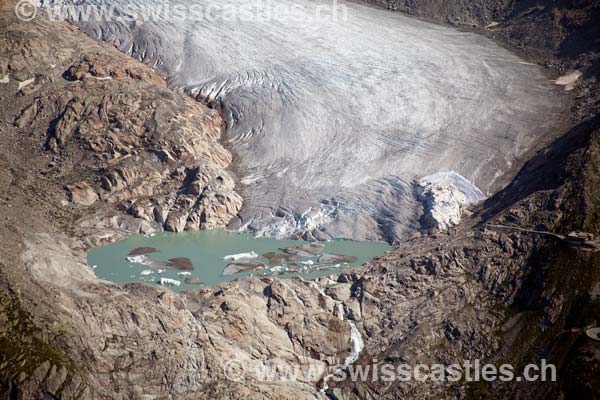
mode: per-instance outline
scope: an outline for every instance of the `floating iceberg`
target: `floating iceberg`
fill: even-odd
[[[151,270],[143,270],[140,274],[145,276],[148,275],[152,274],[155,272]]]
[[[181,282],[177,280],[168,278],[160,278],[159,283],[164,286],[180,286],[181,284]]]
[[[149,261],[148,257],[147,256],[142,254],[143,255],[139,255],[131,256],[126,257],[127,261],[133,264],[135,264],[148,265]]]
[[[224,260],[232,261],[236,261],[244,259],[250,259],[257,258],[258,254],[256,252],[252,251],[253,252],[242,253],[230,255],[225,255]]]

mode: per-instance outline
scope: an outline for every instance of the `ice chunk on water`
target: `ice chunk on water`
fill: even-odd
[[[181,282],[177,280],[168,278],[160,278],[159,283],[164,286],[180,286],[181,284]]]
[[[131,263],[136,264],[147,265],[149,261],[148,257],[145,255],[138,255],[134,256],[130,256],[126,257],[127,261]]]
[[[251,252],[235,254],[231,255],[226,255],[223,260],[236,261],[244,259],[250,259],[257,258],[258,256],[257,252],[251,251]]]
[[[148,275],[152,274],[155,272],[151,270],[143,270],[140,274],[145,276]]]

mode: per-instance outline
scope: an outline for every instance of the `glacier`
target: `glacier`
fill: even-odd
[[[396,241],[424,228],[420,223],[426,207],[419,198],[419,180],[442,171],[455,171],[487,195],[501,189],[531,152],[549,142],[567,107],[566,97],[539,66],[533,65],[482,35],[437,25],[367,5],[344,3],[346,19],[316,16],[316,7],[331,8],[331,3],[321,0],[280,0],[274,3],[257,0],[224,0],[215,5],[207,0],[168,0],[168,5],[212,6],[215,11],[212,19],[192,18],[176,22],[169,19],[118,21],[72,21],[92,37],[111,43],[163,73],[171,87],[183,91],[220,109],[226,123],[225,144],[233,151],[239,192],[244,197],[244,208],[230,227],[275,237],[340,238]],[[270,19],[232,20],[219,18],[226,7],[251,7],[257,14],[267,14],[273,3],[296,11]],[[159,4],[160,0],[81,0],[78,4],[108,4],[122,10]],[[47,8],[58,3],[45,0]]]

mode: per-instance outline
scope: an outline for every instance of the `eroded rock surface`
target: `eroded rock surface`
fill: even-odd
[[[143,221],[140,230],[146,232],[163,229],[173,231],[208,229],[225,226],[238,212],[242,203],[241,197],[234,191],[235,182],[227,169],[233,156],[219,144],[224,125],[218,113],[181,94],[176,94],[167,89],[164,80],[149,68],[105,46],[77,41],[67,34],[69,28],[59,23],[61,34],[57,34],[54,26],[38,25],[26,32],[9,23],[3,31],[0,44],[8,75],[16,80],[3,86],[2,99],[17,112],[13,129],[33,137],[45,154],[49,170],[62,176],[66,201],[83,208],[88,217],[97,211],[102,220],[109,210]],[[35,82],[21,90],[16,82],[18,77],[35,77]]]

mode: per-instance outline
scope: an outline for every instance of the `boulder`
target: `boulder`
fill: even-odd
[[[67,186],[67,190],[69,199],[72,203],[79,205],[86,206],[90,206],[95,203],[98,199],[98,195],[94,189],[86,182],[81,182],[74,185]]]

